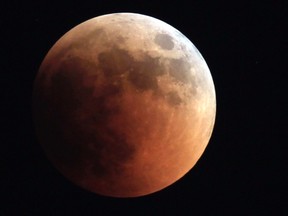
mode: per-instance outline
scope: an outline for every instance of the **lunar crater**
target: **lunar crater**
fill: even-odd
[[[181,82],[185,84],[190,84],[191,80],[191,72],[190,70],[191,66],[189,62],[188,63],[185,59],[179,58],[181,59],[170,59],[169,62],[169,74],[177,81]]]
[[[168,92],[167,96],[167,100],[170,105],[173,106],[177,106],[181,104],[182,102],[183,104],[183,101],[180,96],[179,96],[177,92],[173,91],[169,92]]]
[[[170,35],[163,33],[159,33],[159,35],[158,33],[154,39],[154,42],[162,48],[162,49],[169,50],[173,49],[174,45],[173,39]]]

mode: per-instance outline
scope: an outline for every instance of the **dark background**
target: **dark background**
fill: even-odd
[[[139,0],[129,1],[104,0],[84,1],[36,1],[32,3],[25,1],[6,1],[0,3],[1,44],[0,48],[1,60],[0,76],[1,80],[1,111],[0,186],[0,216],[21,215],[33,216],[72,215],[256,215],[288,215],[287,182],[287,140],[284,136],[287,128],[287,92],[285,88],[287,81],[287,59],[284,32],[287,27],[287,2],[279,0],[269,1],[262,0],[238,1],[156,1]],[[40,64],[49,49],[62,35],[76,25],[93,17],[114,12],[134,12],[149,15],[162,20],[177,28],[193,42],[205,58],[213,76],[217,97],[217,116],[214,131],[208,147],[194,168],[178,182],[159,192],[147,196],[131,199],[119,199],[99,196],[85,191],[75,186],[59,174],[47,160],[35,136],[31,108],[33,82]]]

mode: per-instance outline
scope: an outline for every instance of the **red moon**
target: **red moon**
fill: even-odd
[[[208,66],[196,47],[181,33],[171,26],[157,19],[144,15],[129,13],[117,13],[96,17],[78,25],[61,37],[49,51],[41,65],[34,84],[33,106],[36,132],[40,143],[52,164],[66,177],[80,187],[98,194],[115,197],[134,197],[146,195],[160,190],[170,185],[182,177],[193,167],[204,151],[210,138],[214,125],[216,110],[216,101],[214,85]]]

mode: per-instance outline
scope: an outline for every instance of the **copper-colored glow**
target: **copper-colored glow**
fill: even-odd
[[[124,13],[101,16],[87,21],[77,26],[64,35],[50,50],[44,60],[35,81],[34,102],[35,123],[39,140],[49,159],[62,174],[81,187],[99,194],[117,197],[134,197],[149,194],[162,189],[175,182],[189,171],[195,164],[202,154],[209,141],[214,124],[216,108],[215,90],[210,72],[202,56],[189,40],[177,30],[163,22],[144,15]]]

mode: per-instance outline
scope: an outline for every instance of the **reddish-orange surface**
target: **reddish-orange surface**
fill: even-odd
[[[132,197],[144,195],[160,190],[175,182],[189,171],[201,156],[210,138],[214,123],[215,115],[215,95],[213,83],[208,67],[196,48],[191,46],[191,50],[185,47],[185,41],[176,43],[179,38],[184,36],[176,36],[168,34],[171,27],[163,26],[164,30],[169,29],[168,33],[158,33],[159,22],[155,24],[153,45],[150,50],[156,50],[157,55],[149,53],[143,44],[143,38],[134,46],[140,48],[132,50],[129,46],[125,49],[125,42],[133,39],[125,38],[129,30],[118,31],[118,35],[104,40],[101,34],[109,35],[110,28],[115,28],[119,15],[121,19],[121,25],[125,26],[125,21],[131,25],[131,18],[139,26],[143,25],[145,32],[146,19],[150,22],[152,18],[130,14],[105,16],[100,22],[94,20],[84,23],[67,33],[50,51],[44,60],[35,81],[34,98],[34,109],[36,130],[41,144],[50,160],[61,173],[77,185],[99,194],[118,197]],[[114,25],[103,25],[109,23],[113,19]],[[101,49],[99,44],[107,44]]]

